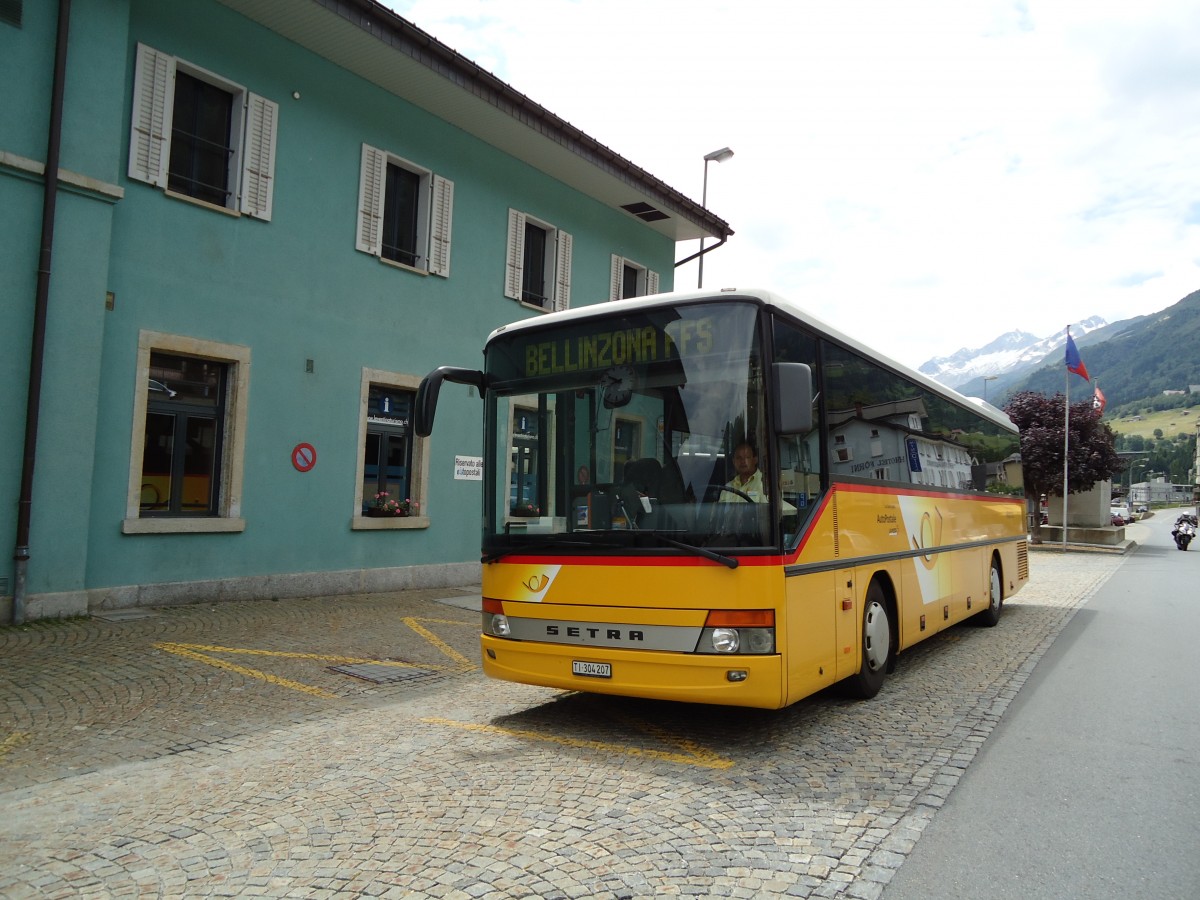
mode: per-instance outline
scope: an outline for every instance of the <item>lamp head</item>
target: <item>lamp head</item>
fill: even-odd
[[[732,157],[734,153],[729,147],[725,147],[718,150],[712,151],[704,156],[704,162],[710,161],[723,162]]]

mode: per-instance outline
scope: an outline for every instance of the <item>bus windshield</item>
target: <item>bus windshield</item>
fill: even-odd
[[[522,550],[682,547],[761,547],[774,545],[770,492],[757,465],[768,434],[757,306],[743,303],[706,303],[636,310],[499,334],[486,346],[487,394],[485,449],[491,461],[484,515],[485,556]]]

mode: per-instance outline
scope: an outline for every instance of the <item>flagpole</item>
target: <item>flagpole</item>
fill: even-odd
[[[1064,396],[1065,400],[1064,435],[1064,463],[1062,517],[1062,550],[1066,552],[1067,542],[1068,514],[1068,487],[1069,433],[1069,384],[1070,372],[1069,367],[1064,373]],[[1066,329],[1067,339],[1070,342],[1069,324]]]

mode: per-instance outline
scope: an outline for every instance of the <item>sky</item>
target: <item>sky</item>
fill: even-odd
[[[1094,315],[1112,322],[1165,309],[1200,287],[1200,4],[1192,0],[908,0],[388,0],[395,12],[694,201],[703,199],[706,153],[728,146],[735,156],[707,166],[707,206],[735,230],[728,243],[705,257],[704,287],[769,287],[878,351],[914,368],[933,357],[979,347],[1016,328],[1043,338]],[[695,262],[675,269],[675,289],[696,288]],[[677,260],[699,249],[694,241],[677,245]]]

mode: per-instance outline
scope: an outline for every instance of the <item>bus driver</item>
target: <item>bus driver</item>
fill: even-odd
[[[753,502],[766,503],[768,499],[763,482],[762,472],[758,470],[758,455],[754,446],[748,441],[742,441],[736,446],[733,456],[735,476],[724,486],[749,497]],[[723,502],[745,502],[744,498],[735,493],[724,491],[721,498]]]

